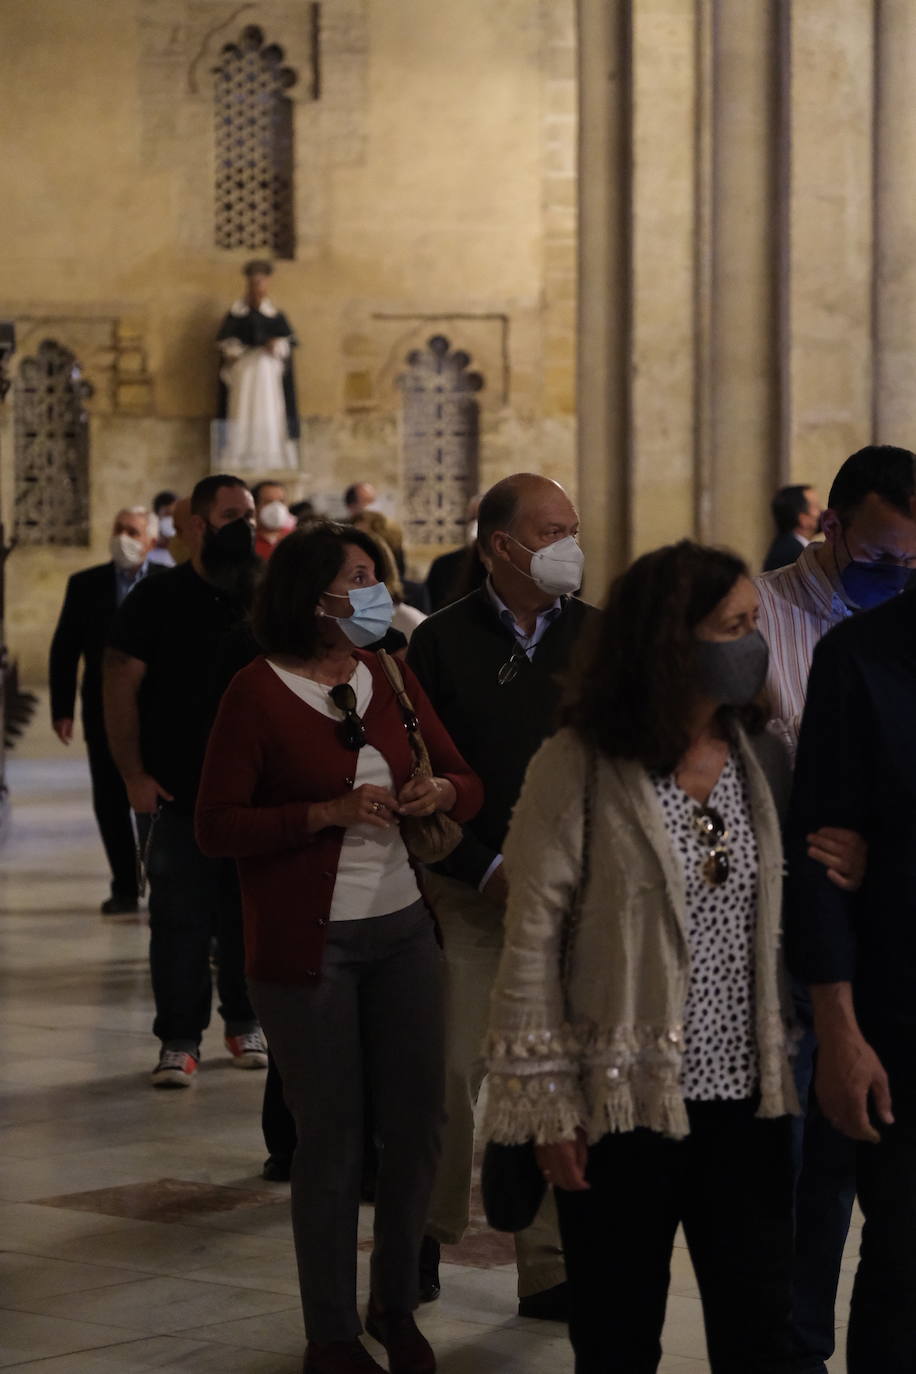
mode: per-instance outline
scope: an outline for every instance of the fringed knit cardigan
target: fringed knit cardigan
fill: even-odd
[[[485,1137],[505,1143],[571,1140],[577,1127],[584,1127],[590,1140],[642,1126],[678,1139],[689,1131],[679,1078],[683,1051],[683,1019],[690,973],[683,877],[666,829],[662,809],[647,771],[637,762],[599,757],[593,791],[589,877],[564,981],[561,965],[563,933],[580,877],[587,750],[577,734],[566,728],[545,743],[531,761],[504,848],[509,887],[505,945],[493,995],[488,1043],[490,1078]],[[756,1027],[760,1069],[760,1117],[774,1117],[799,1110],[787,1052],[788,1002],[780,952],[783,858],[777,807],[784,805],[792,778],[783,744],[769,733],[749,739],[739,731],[736,744],[746,771],[759,860],[755,957]]]

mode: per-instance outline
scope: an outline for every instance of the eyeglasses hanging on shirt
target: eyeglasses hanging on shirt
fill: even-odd
[[[516,678],[523,664],[528,665],[530,661],[527,652],[517,643],[509,659],[501,666],[498,672],[497,681],[499,686],[506,686]]]

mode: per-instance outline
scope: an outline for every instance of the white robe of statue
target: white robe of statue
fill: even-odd
[[[219,460],[233,471],[259,473],[299,467],[295,441],[289,439],[283,384],[284,367],[291,350],[288,338],[273,339],[273,353],[262,347],[246,347],[237,339],[230,338],[220,341],[223,363],[220,375],[228,390],[228,408],[225,440]],[[232,306],[230,315],[247,315],[250,307],[242,300]],[[260,311],[270,317],[277,311],[267,299],[260,304]]]

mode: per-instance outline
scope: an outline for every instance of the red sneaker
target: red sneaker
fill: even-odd
[[[263,1034],[259,1027],[247,1033],[225,1038],[224,1043],[231,1056],[235,1067],[243,1069],[266,1069],[268,1064],[267,1047]]]
[[[156,1067],[151,1074],[151,1084],[158,1088],[185,1088],[190,1086],[192,1079],[198,1068],[199,1060],[189,1052],[163,1047]]]

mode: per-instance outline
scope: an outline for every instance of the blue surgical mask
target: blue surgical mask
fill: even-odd
[[[365,647],[382,638],[391,626],[394,608],[390,594],[384,583],[377,583],[370,586],[351,589],[345,597],[325,591],[324,596],[349,601],[354,610],[350,617],[326,617],[336,621],[347,636],[356,647]]]
[[[884,603],[904,590],[914,571],[908,567],[895,564],[852,560],[839,574],[844,591],[851,602],[862,609],[869,609]],[[844,533],[843,540],[849,554],[848,544]]]

